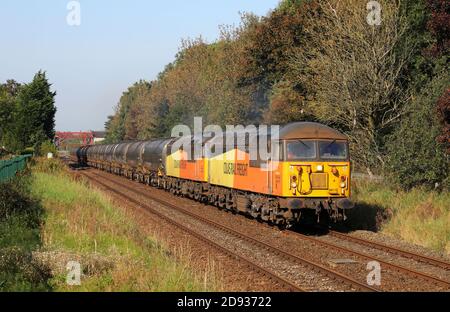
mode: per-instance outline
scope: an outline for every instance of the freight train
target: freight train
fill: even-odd
[[[345,211],[354,207],[350,200],[351,190],[351,166],[347,136],[323,124],[311,122],[294,122],[281,127],[277,140],[277,159],[251,159],[250,152],[251,140],[246,139],[243,144],[226,145],[220,152],[210,153],[218,137],[207,138],[192,136],[182,138],[201,148],[200,157],[193,158],[191,151],[175,146],[178,138],[159,139],[80,147],[73,151],[71,156],[82,166],[90,166],[156,187],[233,212],[244,214],[250,217],[283,227],[289,227],[304,219],[327,223],[331,220],[338,222],[346,219]],[[247,136],[247,132],[243,131],[236,136]],[[264,141],[257,137],[256,142]]]

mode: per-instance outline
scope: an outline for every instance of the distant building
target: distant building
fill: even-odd
[[[94,144],[104,141],[106,138],[106,131],[92,131],[93,136],[94,140]]]
[[[78,147],[84,145],[92,145],[104,141],[106,137],[106,131],[89,131],[69,132],[57,131],[55,135],[55,144],[59,150],[69,150],[72,148]]]

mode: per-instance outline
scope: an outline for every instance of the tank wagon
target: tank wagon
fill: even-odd
[[[196,200],[284,227],[293,225],[303,218],[313,217],[315,222],[332,220],[339,221],[345,220],[345,211],[354,207],[349,199],[351,194],[350,178],[351,168],[347,136],[325,125],[309,122],[294,122],[281,127],[279,135],[279,156],[277,160],[250,160],[249,140],[244,140],[246,144],[224,147],[223,151],[211,153],[214,145],[222,137],[198,138],[194,136],[184,138],[201,147],[201,157],[194,159],[188,156],[193,152],[174,147],[178,138],[169,138],[104,145],[84,146],[73,152],[73,156],[82,165],[90,166],[116,174]],[[246,136],[245,132],[237,132],[237,136]]]

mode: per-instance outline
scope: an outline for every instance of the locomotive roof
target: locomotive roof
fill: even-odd
[[[314,122],[294,122],[285,125],[281,127],[279,135],[279,139],[285,140],[294,139],[328,139],[345,140],[349,140],[346,136],[340,132],[330,127],[320,123]],[[168,138],[164,139],[160,139],[141,141],[132,141],[124,142],[113,144],[108,144],[113,146],[120,145],[127,145],[145,143],[150,143],[152,142],[158,144],[171,141],[173,139]],[[88,148],[93,147],[106,146],[102,144],[103,145],[84,146]]]
[[[328,139],[347,140],[346,136],[340,132],[328,126],[319,123],[313,122],[294,122],[288,124],[284,126],[280,129],[280,139]]]

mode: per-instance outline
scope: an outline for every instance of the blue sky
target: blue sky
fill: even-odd
[[[56,130],[76,131],[81,130],[98,130],[103,129],[107,115],[111,114],[123,91],[134,82],[140,79],[153,80],[166,64],[172,61],[180,46],[181,38],[194,38],[200,35],[211,42],[219,35],[218,26],[224,24],[238,25],[240,18],[239,12],[252,12],[258,15],[264,15],[278,4],[279,0],[190,0],[155,1],[151,0],[79,0],[81,11],[81,26],[69,26],[66,21],[68,0],[0,0],[0,83],[12,78],[20,82],[29,82],[39,69],[45,70],[50,81],[57,92],[56,103],[58,110],[56,117]]]

